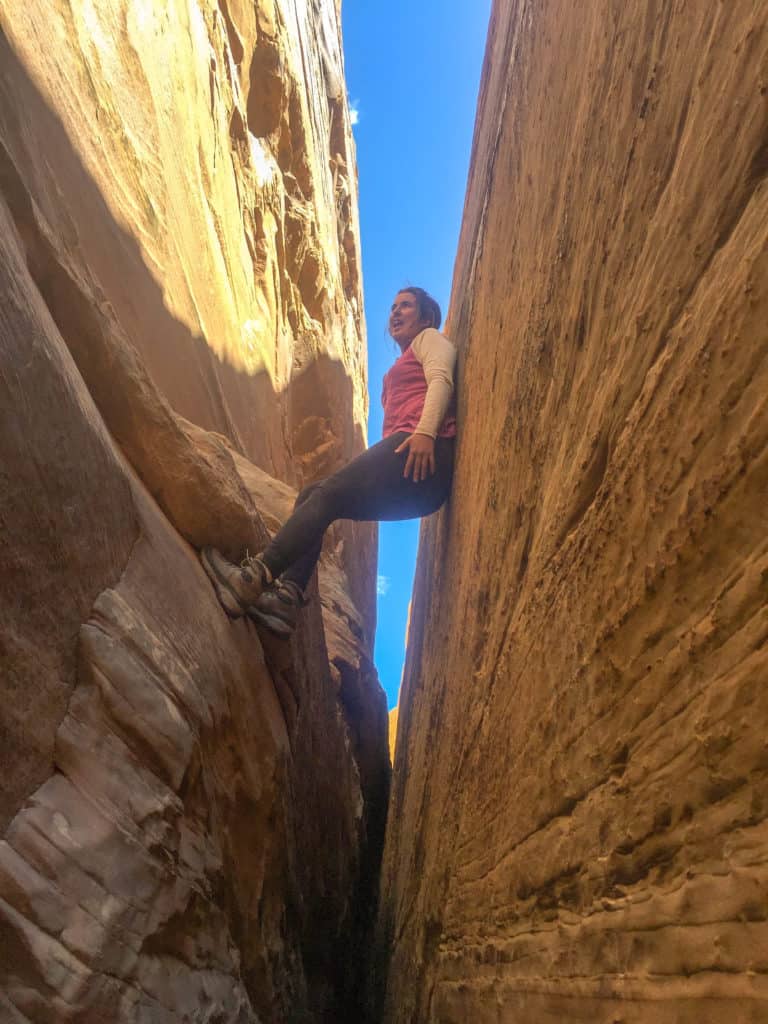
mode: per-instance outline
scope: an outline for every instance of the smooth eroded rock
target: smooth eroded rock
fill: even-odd
[[[460,438],[453,500],[422,540],[399,721],[381,920],[382,942],[394,941],[384,1019],[388,1022],[540,1022],[558,1020],[755,1024],[768,1018],[766,889],[768,538],[768,344],[767,32],[763,13],[750,1],[687,6],[604,2],[494,5],[449,329],[460,346]]]

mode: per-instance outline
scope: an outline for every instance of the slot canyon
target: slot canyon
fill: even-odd
[[[288,515],[297,492],[365,450],[368,390],[357,170],[345,79],[340,0],[0,0],[0,580],[0,1024],[680,1024],[767,1024],[768,996],[768,15],[755,0],[593,0],[494,0],[446,333],[456,345],[459,436],[452,497],[422,524],[392,764],[386,699],[372,661],[376,619],[376,525],[346,521],[332,525],[295,634],[288,642],[224,613],[197,556],[209,544],[235,559],[260,551]]]

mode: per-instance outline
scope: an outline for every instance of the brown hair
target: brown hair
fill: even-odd
[[[423,288],[407,286],[400,289],[401,294],[403,292],[411,294],[415,297],[418,305],[419,315],[419,319],[429,321],[429,326],[438,329],[442,321],[442,316],[440,307],[436,300]]]

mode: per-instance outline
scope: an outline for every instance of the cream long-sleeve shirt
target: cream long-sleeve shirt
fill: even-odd
[[[454,370],[457,352],[452,343],[435,328],[427,328],[418,335],[385,376],[382,398],[385,410],[384,437],[398,430],[424,434],[435,438],[438,434],[452,437],[455,433],[455,424],[451,416],[446,419],[454,384]]]

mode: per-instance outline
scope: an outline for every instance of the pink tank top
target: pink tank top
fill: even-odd
[[[412,433],[418,424],[422,414],[427,388],[427,384],[422,365],[410,347],[400,356],[383,378],[382,401],[384,412],[383,437],[402,431]],[[438,437],[454,437],[456,433],[456,422],[454,410],[454,402],[453,397],[438,432]]]

